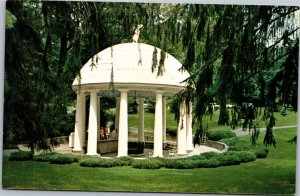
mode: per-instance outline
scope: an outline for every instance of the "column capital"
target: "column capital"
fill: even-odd
[[[128,89],[117,89],[121,92],[128,92],[130,90]]]
[[[91,93],[96,93],[100,91],[98,90],[89,90],[86,92]]]
[[[158,90],[153,92],[155,92],[155,94],[162,94],[166,91]]]
[[[85,91],[83,90],[79,89],[75,91],[76,94],[80,94],[83,93],[84,95]]]

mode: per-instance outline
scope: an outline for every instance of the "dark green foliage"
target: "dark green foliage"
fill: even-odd
[[[131,41],[134,29],[139,23],[144,25],[139,41],[161,47],[160,59],[157,58],[157,49],[153,50],[152,63],[159,76],[164,74],[164,63],[167,51],[183,62],[182,70],[186,69],[191,75],[187,80],[187,89],[182,100],[192,100],[196,133],[194,137],[194,144],[200,144],[206,132],[202,119],[210,104],[215,102],[221,106],[218,124],[236,126],[244,113],[240,109],[244,103],[253,103],[255,108],[264,107],[272,114],[278,105],[291,106],[292,110],[297,111],[297,101],[299,40],[298,39],[299,25],[296,19],[297,6],[257,6],[229,5],[161,4],[90,2],[8,1],[6,5],[6,23],[4,101],[4,145],[25,141],[29,141],[32,152],[36,145],[45,150],[50,150],[52,145],[47,139],[71,132],[75,123],[73,114],[68,114],[67,106],[73,106],[75,96],[70,85],[84,63],[92,56],[91,68],[95,69],[96,63],[100,59],[94,54],[112,45]],[[268,123],[264,143],[275,146],[276,141],[273,135],[274,120],[270,117],[266,119]],[[255,127],[254,121],[259,121],[258,116],[255,112],[253,117],[245,118],[244,125]],[[101,126],[105,126],[108,118],[103,109],[101,100]],[[236,110],[230,115],[226,106],[229,102],[236,105]],[[258,132],[254,132],[251,142],[255,144]],[[110,85],[114,90],[112,71]],[[154,104],[149,111],[154,112]],[[129,111],[135,113],[134,108]]]
[[[33,156],[33,154],[31,152],[27,151],[17,151],[19,152],[15,152],[11,153],[11,154],[9,158],[10,161],[23,161],[32,160]]]
[[[70,164],[75,162],[79,162],[80,157],[79,155],[67,154],[57,154],[50,157],[50,163],[55,164]]]
[[[254,152],[252,151],[240,151],[238,152],[237,153],[238,157],[239,156],[241,163],[244,163],[254,161],[256,160],[256,156]]]
[[[197,167],[196,163],[197,162],[191,159],[172,159],[174,160],[169,159],[164,162],[164,167],[174,169],[192,169]]]
[[[33,160],[43,162],[50,162],[51,158],[53,158],[53,157],[58,155],[58,153],[52,152],[50,153],[44,153],[36,155],[34,155]]]
[[[234,153],[228,152],[230,153],[225,153],[221,156],[218,156],[217,159],[220,163],[220,166],[226,166],[235,165],[239,165],[241,161],[239,156],[235,153]]]
[[[177,129],[175,128],[171,128],[167,127],[166,129],[166,133],[171,136],[176,136],[177,134]]]
[[[126,157],[122,157],[116,158],[118,166],[129,166],[134,162],[134,158],[127,156]]]
[[[142,169],[158,169],[162,167],[163,165],[162,161],[158,159],[154,158],[147,158],[149,159],[139,160],[134,160],[133,164],[132,162],[132,166],[133,168]]]
[[[102,167],[106,168],[119,166],[118,165],[118,164],[116,160],[117,159],[111,159],[95,158],[89,158],[85,159],[80,162],[80,166],[87,167]]]
[[[229,147],[229,151],[246,151],[251,150],[252,147],[250,143],[246,141],[242,140],[241,139],[237,137],[235,137],[231,138],[223,139],[220,141],[228,145]]]
[[[212,159],[196,160],[195,163],[197,168],[215,168],[220,166],[220,162],[219,160],[215,158],[210,158]]]
[[[268,154],[269,150],[264,148],[262,149],[257,149],[255,152],[257,158],[266,158]]]
[[[217,130],[213,130],[215,131],[208,131],[206,135],[208,138],[209,139],[214,141],[218,141],[222,139],[235,137],[235,134],[231,131]]]
[[[107,159],[95,157],[89,157],[84,159],[83,158],[80,162],[80,165],[84,167],[104,167],[104,168],[120,166],[129,166],[133,163],[134,159],[131,157],[124,157]]]

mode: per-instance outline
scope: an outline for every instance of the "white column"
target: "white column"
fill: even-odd
[[[190,101],[189,108],[189,112],[187,112],[186,121],[187,132],[186,145],[186,150],[188,151],[192,151],[194,149],[193,144],[192,126],[192,104]]]
[[[154,135],[154,144],[153,157],[158,157],[156,156],[163,157],[162,137],[163,122],[162,121],[162,92],[156,92],[156,96],[155,113],[155,118]]]
[[[144,98],[139,98],[139,111],[138,109],[139,115],[138,131],[138,141],[140,142],[144,142]]]
[[[185,104],[183,103],[181,104],[180,105],[180,116],[178,125],[177,136],[177,154],[183,155],[186,154],[186,115]]]
[[[97,131],[100,130],[100,96],[97,96]]]
[[[162,118],[163,124],[163,143],[166,143],[167,139],[166,141],[166,109],[167,111],[166,105],[167,101],[166,98],[163,98],[162,104],[163,104],[162,110],[163,110]]]
[[[115,120],[115,131],[116,129],[118,133],[119,130],[119,122],[120,108],[120,97],[116,97],[116,105]]]
[[[85,137],[85,95],[84,91],[78,91],[77,93],[76,110],[75,125],[74,142],[74,146],[73,151],[76,152],[82,152],[83,150],[84,143]]]
[[[121,94],[120,101],[120,108],[119,121],[118,140],[118,157],[127,156],[128,154],[128,105],[127,94],[128,90],[120,90]]]
[[[96,91],[92,91],[91,93],[90,91],[90,104],[89,119],[88,132],[87,151],[87,155],[97,155],[97,93]]]

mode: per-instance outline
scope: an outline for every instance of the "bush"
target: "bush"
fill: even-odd
[[[177,129],[175,128],[166,128],[166,133],[171,136],[177,136]]]
[[[256,160],[256,156],[254,152],[252,151],[241,151],[236,154],[239,156],[239,157],[241,161],[241,163],[244,163],[254,161]]]
[[[212,158],[208,159],[196,160],[194,161],[195,167],[200,168],[215,168],[220,166],[220,164],[219,160],[218,160],[215,158]]]
[[[67,154],[58,154],[57,152],[57,154],[50,157],[50,163],[53,164],[70,164],[75,162],[79,162],[79,157],[80,159],[79,155]]]
[[[221,156],[217,157],[217,160],[220,162],[220,166],[226,166],[235,165],[239,165],[241,161],[239,157],[236,153],[232,153],[228,152],[230,153],[226,153]]]
[[[32,160],[33,156],[33,154],[29,151],[17,151],[19,152],[15,152],[11,153],[9,160],[12,161],[23,161]]]
[[[164,162],[164,167],[168,168],[177,169],[192,169],[196,167],[197,165],[195,160],[191,159],[169,159]]]
[[[207,134],[207,138],[214,141],[218,141],[222,139],[236,137],[236,136],[232,131],[216,130],[214,131],[209,131]]]
[[[85,159],[80,162],[80,166],[87,167],[102,167],[106,168],[118,166],[117,159],[111,159],[95,158],[88,158],[86,159]]]
[[[221,155],[221,154],[214,152],[207,152],[203,153],[200,155],[199,156],[204,158],[207,159],[215,158]]]
[[[229,138],[223,139],[220,141],[228,145],[229,147],[228,151],[248,151],[252,149],[252,148],[251,144],[247,141],[241,140],[240,138],[234,137],[233,138]]]
[[[255,149],[255,154],[257,158],[266,158],[268,154],[269,150],[267,149],[257,149],[256,151]]]
[[[134,160],[133,164],[132,162],[132,166],[133,168],[144,169],[157,169],[161,168],[164,164],[163,163],[160,159],[152,158],[148,158],[150,159],[138,160]]]
[[[130,166],[134,161],[135,160],[131,157],[128,156],[124,157],[116,158],[117,167],[118,166]]]
[[[57,154],[59,153],[52,152],[50,153],[43,153],[38,155],[34,155],[33,160],[35,161],[46,162],[50,162],[50,159],[54,157],[53,156],[59,155]]]

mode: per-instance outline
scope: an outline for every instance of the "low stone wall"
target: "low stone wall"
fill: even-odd
[[[111,140],[106,140],[98,141],[97,144],[97,152],[101,154],[110,153],[114,153],[118,151],[118,141],[117,139],[113,139]]]
[[[226,144],[219,142],[211,140],[207,140],[205,144],[203,144],[203,145],[217,149],[224,152],[228,150],[228,146]]]

